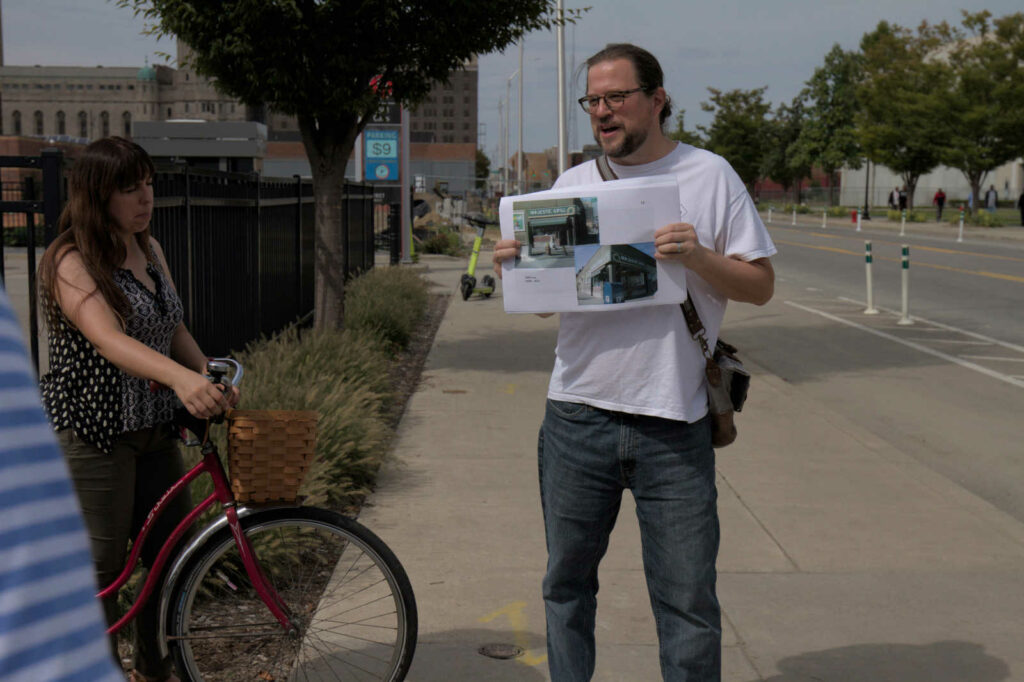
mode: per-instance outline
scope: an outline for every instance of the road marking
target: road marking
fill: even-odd
[[[1003,255],[1001,254],[988,254],[958,249],[952,249],[915,244],[914,246],[915,250],[922,250],[954,255],[967,255],[998,260],[1004,260],[1014,262],[1024,262],[1024,258]],[[811,230],[810,233],[818,237],[837,239],[845,238],[850,239],[858,239],[857,235],[827,234]],[[877,241],[878,244],[894,245],[895,246],[902,245],[903,242],[891,241],[882,239]],[[807,233],[807,230],[795,230],[790,227],[789,230],[801,233]],[[932,235],[917,235],[927,237]],[[780,229],[788,229],[785,227],[780,227]]]
[[[960,357],[965,359],[969,359],[991,361],[1014,362],[1024,362],[1024,358],[989,356],[965,355],[961,354]]]
[[[1024,283],[1024,277],[1003,274],[980,270],[972,270],[950,266],[927,263],[917,260],[912,262],[912,267],[922,267],[1009,281],[1020,283]],[[811,249],[863,257],[863,253],[835,247],[818,246],[783,240],[774,240],[775,243]],[[876,254],[873,258],[878,261],[901,262],[901,258],[880,256]]]
[[[1024,347],[1013,343],[1001,341],[972,331],[962,329],[939,322],[916,316],[910,316],[914,321],[923,323],[946,330],[956,332],[979,340],[986,341],[1024,354]],[[866,305],[863,301],[859,301],[845,297],[838,297],[840,300],[860,306]],[[887,313],[896,315],[901,313],[897,311],[879,306],[879,310]]]
[[[525,613],[526,601],[521,601],[508,603],[504,607],[478,619],[482,623],[488,623],[502,616],[507,616],[514,633],[514,643],[523,650],[524,654],[514,660],[523,664],[531,666],[539,665],[547,661],[546,653],[538,656],[530,653],[527,635],[527,621]]]
[[[989,342],[985,341],[964,340],[950,339],[922,338],[912,337],[907,337],[907,340],[918,341],[926,341],[938,343],[945,343],[980,346],[986,346],[993,345]]]
[[[790,301],[785,301],[785,304],[796,308],[886,339],[953,363],[1020,388],[1024,388],[1024,380],[998,373],[985,367],[927,347],[923,345],[902,339],[894,335],[842,318],[838,316]]]

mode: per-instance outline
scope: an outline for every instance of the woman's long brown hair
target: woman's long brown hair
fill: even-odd
[[[117,226],[108,211],[108,204],[115,191],[129,188],[154,176],[154,167],[149,155],[138,145],[122,137],[111,137],[98,140],[88,145],[72,167],[69,179],[69,199],[59,219],[59,234],[46,251],[40,263],[40,291],[48,319],[59,311],[59,297],[57,287],[57,270],[62,259],[74,249],[80,254],[86,270],[96,283],[97,288],[86,296],[99,292],[123,322],[130,316],[131,308],[126,296],[113,279],[114,272],[125,261],[127,250],[117,232]],[[150,256],[149,240],[150,233],[148,228],[134,235],[149,260]]]

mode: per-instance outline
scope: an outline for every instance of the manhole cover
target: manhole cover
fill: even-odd
[[[510,659],[524,655],[524,649],[516,645],[496,643],[482,646],[478,651],[482,655],[497,659]]]

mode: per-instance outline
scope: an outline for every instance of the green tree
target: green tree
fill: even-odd
[[[681,109],[676,116],[676,128],[668,134],[668,138],[697,147],[704,147],[704,141],[697,132],[685,130],[685,109]]]
[[[941,156],[943,163],[962,172],[970,184],[974,197],[981,198],[985,177],[991,171],[1024,154],[1024,69],[1020,66],[1024,55],[1024,14],[1018,13],[992,21],[988,10],[972,14],[964,11],[963,25],[967,32],[953,31],[951,49],[938,57],[952,70],[948,88],[944,89],[944,119],[947,125],[946,139]]]
[[[766,117],[771,107],[763,98],[766,87],[750,90],[733,90],[725,92],[709,87],[711,102],[701,102],[702,109],[715,115],[710,127],[698,126],[705,139],[707,149],[726,158],[750,190],[760,176],[767,128]]]
[[[796,143],[805,124],[806,115],[802,101],[798,96],[789,106],[783,103],[777,107],[773,117],[767,120],[765,152],[762,160],[761,175],[779,183],[787,193],[794,187],[798,188],[802,179],[809,176],[811,171],[810,164],[802,157],[796,155]],[[797,204],[798,193],[793,202]]]
[[[250,106],[266,105],[276,111],[296,116],[311,169],[316,199],[316,327],[341,328],[344,317],[343,264],[346,258],[342,236],[341,196],[346,163],[359,133],[382,106],[382,95],[410,109],[425,98],[434,82],[447,82],[450,73],[473,56],[503,49],[534,29],[549,28],[559,21],[554,0],[376,0],[367,3],[348,0],[224,0],[212,3],[192,0],[118,0],[119,6],[128,7],[152,22],[154,34],[178,36],[194,51],[192,65],[197,72],[214,80],[218,89]],[[570,22],[580,13],[576,9],[565,13]]]
[[[824,64],[816,69],[799,96],[806,105],[806,117],[792,149],[792,162],[798,168],[810,168],[816,164],[829,178],[829,206],[834,205],[834,189],[837,184],[837,171],[844,166],[860,168],[862,152],[857,135],[855,117],[858,111],[857,87],[861,77],[861,59],[858,54],[845,51],[836,43],[824,58]]]
[[[939,164],[949,130],[944,120],[942,86],[949,78],[949,67],[940,61],[926,58],[942,46],[946,30],[944,26],[934,27],[924,21],[916,32],[882,21],[873,32],[864,35],[861,41],[863,77],[857,90],[860,109],[857,115],[860,142],[871,160],[886,166],[900,174],[907,189],[909,209],[913,207],[914,191],[921,175],[929,172]]]
[[[481,189],[485,187],[490,174],[490,168],[491,162],[489,158],[482,149],[477,148],[476,152],[475,171],[476,183],[475,185],[477,189]]]

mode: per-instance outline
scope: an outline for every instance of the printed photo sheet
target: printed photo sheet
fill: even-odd
[[[502,285],[505,311],[521,313],[546,312],[598,312],[641,306],[679,303],[686,299],[685,268],[677,263],[664,263],[654,258],[654,233],[661,226],[682,221],[678,186],[674,176],[662,175],[604,182],[501,198],[499,213],[502,239],[517,239],[522,245],[517,259],[503,262]]]

